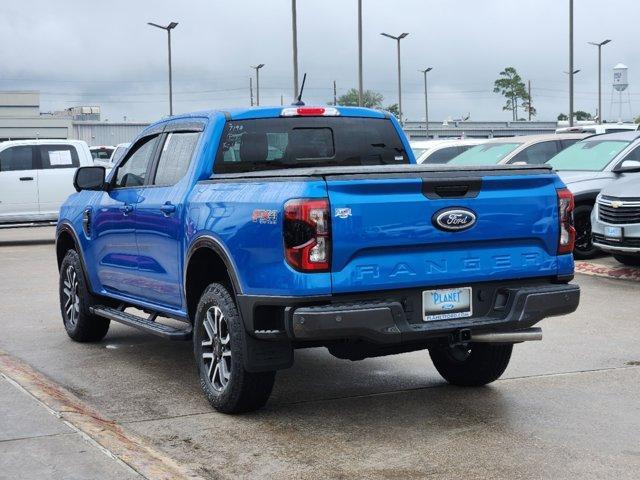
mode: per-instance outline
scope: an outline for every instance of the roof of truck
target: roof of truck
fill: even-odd
[[[391,116],[388,112],[368,108],[358,107],[346,107],[340,106],[336,107],[324,105],[306,105],[301,107],[293,105],[287,105],[283,106],[271,106],[249,107],[214,110],[207,110],[187,113],[165,118],[156,123],[179,119],[200,118],[204,117],[211,118],[222,115],[230,117],[235,120],[261,118],[271,118],[280,117],[283,109],[304,108],[333,108],[337,109],[341,116],[356,117],[383,118]]]

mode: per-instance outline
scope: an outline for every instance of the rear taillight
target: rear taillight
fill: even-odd
[[[576,233],[573,223],[574,197],[572,193],[567,189],[561,189],[557,190],[559,219],[559,231],[558,254],[564,254],[573,252]]]
[[[286,260],[295,269],[306,272],[330,271],[331,247],[329,203],[327,199],[295,199],[287,202],[284,207],[285,216],[284,221],[284,243]]]

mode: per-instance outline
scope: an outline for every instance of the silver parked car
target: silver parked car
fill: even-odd
[[[640,134],[634,131],[629,132],[597,135],[586,138],[562,151],[548,162],[556,171],[575,197],[574,221],[576,232],[574,255],[577,259],[585,259],[595,257],[599,248],[592,243],[592,234],[591,215],[597,196],[604,187],[631,178],[640,178]]]
[[[621,182],[617,182],[605,188],[597,198],[592,214],[592,229],[594,246],[613,254],[614,258],[625,265],[640,266],[640,177]]]
[[[586,137],[587,134],[574,133],[570,134],[552,134],[530,135],[489,139],[480,145],[468,149],[448,162],[451,165],[466,165],[473,166],[501,164],[536,165],[544,164],[558,153]]]

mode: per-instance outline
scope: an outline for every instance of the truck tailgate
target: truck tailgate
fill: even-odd
[[[427,172],[384,173],[380,172],[325,176],[332,214],[332,289],[334,293],[447,285],[460,285],[484,281],[556,275],[558,270],[557,253],[558,236],[557,187],[559,183],[556,175],[546,169],[502,169],[462,171],[458,169]],[[454,231],[438,228],[434,214],[457,208],[467,209],[476,215],[476,222],[469,229]]]

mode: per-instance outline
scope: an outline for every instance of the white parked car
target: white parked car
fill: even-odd
[[[57,220],[60,206],[74,190],[73,180],[76,169],[81,166],[92,166],[93,162],[89,148],[85,141],[71,140],[23,140],[21,141],[8,141],[0,143],[0,227],[42,223],[48,224]]]
[[[418,164],[440,164],[447,163],[453,158],[462,153],[473,146],[478,145],[487,141],[487,139],[444,139],[440,140],[415,141],[410,143]]]
[[[594,124],[580,124],[572,126],[560,127],[556,129],[556,133],[585,133],[594,134],[617,133],[631,131],[636,131],[639,129],[640,125],[633,123],[608,123],[598,124],[592,123]]]
[[[112,151],[110,157],[106,159],[94,159],[94,164],[98,166],[104,166],[109,171],[124,155],[128,149],[131,143],[121,143],[115,147],[111,147]]]
[[[116,147],[112,146],[91,146],[89,148],[95,165],[107,166],[104,163],[104,161],[108,163]]]

